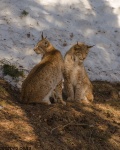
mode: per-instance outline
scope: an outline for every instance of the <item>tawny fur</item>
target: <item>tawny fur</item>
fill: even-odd
[[[89,51],[89,49],[93,46],[88,46],[83,43],[78,43],[74,45],[70,48],[70,49],[66,54],[64,60],[64,91],[63,91],[66,96],[68,101],[80,101],[80,102],[84,101],[89,102],[89,101],[93,101],[94,97],[93,96],[93,88],[86,71],[84,66],[83,63],[83,62],[87,55]]]
[[[61,54],[60,51],[56,50],[53,46],[47,39],[42,36],[42,40],[38,42],[38,43],[34,49],[34,51],[38,54],[44,55],[42,57],[42,58],[41,62],[34,67],[30,72],[26,79],[24,81],[22,85],[22,91],[21,89],[22,95],[22,101],[25,103],[38,103],[45,102],[49,104],[50,104],[49,98],[50,98],[54,90],[57,94],[57,98],[58,97],[57,101],[62,103],[65,104],[65,103],[62,98],[62,89],[58,87],[61,85],[62,87],[63,69],[63,59]]]

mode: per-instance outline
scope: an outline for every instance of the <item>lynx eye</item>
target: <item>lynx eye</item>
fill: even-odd
[[[48,43],[49,42],[45,41],[45,45],[48,45]]]
[[[76,47],[73,49],[76,51],[79,49]]]
[[[75,49],[73,50],[77,51],[81,50],[81,48],[77,46],[73,48]]]

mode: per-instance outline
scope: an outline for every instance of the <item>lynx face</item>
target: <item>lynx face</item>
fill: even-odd
[[[73,58],[75,62],[83,62],[86,57],[87,57],[89,51],[89,47],[90,48],[93,46],[89,46],[82,43],[77,43],[77,44],[73,46]]]
[[[40,41],[39,41],[34,49],[34,50],[36,53],[37,54],[43,54],[44,55],[51,44],[50,43],[46,38],[44,38]]]

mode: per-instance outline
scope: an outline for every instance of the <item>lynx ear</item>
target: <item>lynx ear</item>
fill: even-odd
[[[89,46],[89,44],[88,46],[87,44],[87,48],[92,48],[94,46],[96,45]]]
[[[79,45],[78,42],[77,40],[77,45]]]
[[[43,33],[42,31],[41,38],[44,39]]]

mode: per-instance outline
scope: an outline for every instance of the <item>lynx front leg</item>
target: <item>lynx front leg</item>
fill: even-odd
[[[87,102],[88,100],[85,94],[86,89],[84,87],[83,88],[81,84],[77,84],[75,88],[75,101],[80,101],[80,102],[84,101]]]
[[[56,87],[54,91],[54,95],[53,93],[54,97],[54,99],[58,102],[62,103],[62,104],[66,105],[66,103],[67,102],[63,101],[62,96],[62,79]]]
[[[67,99],[67,101],[74,101],[74,92],[73,85],[66,80],[64,80],[64,93],[66,93]]]

